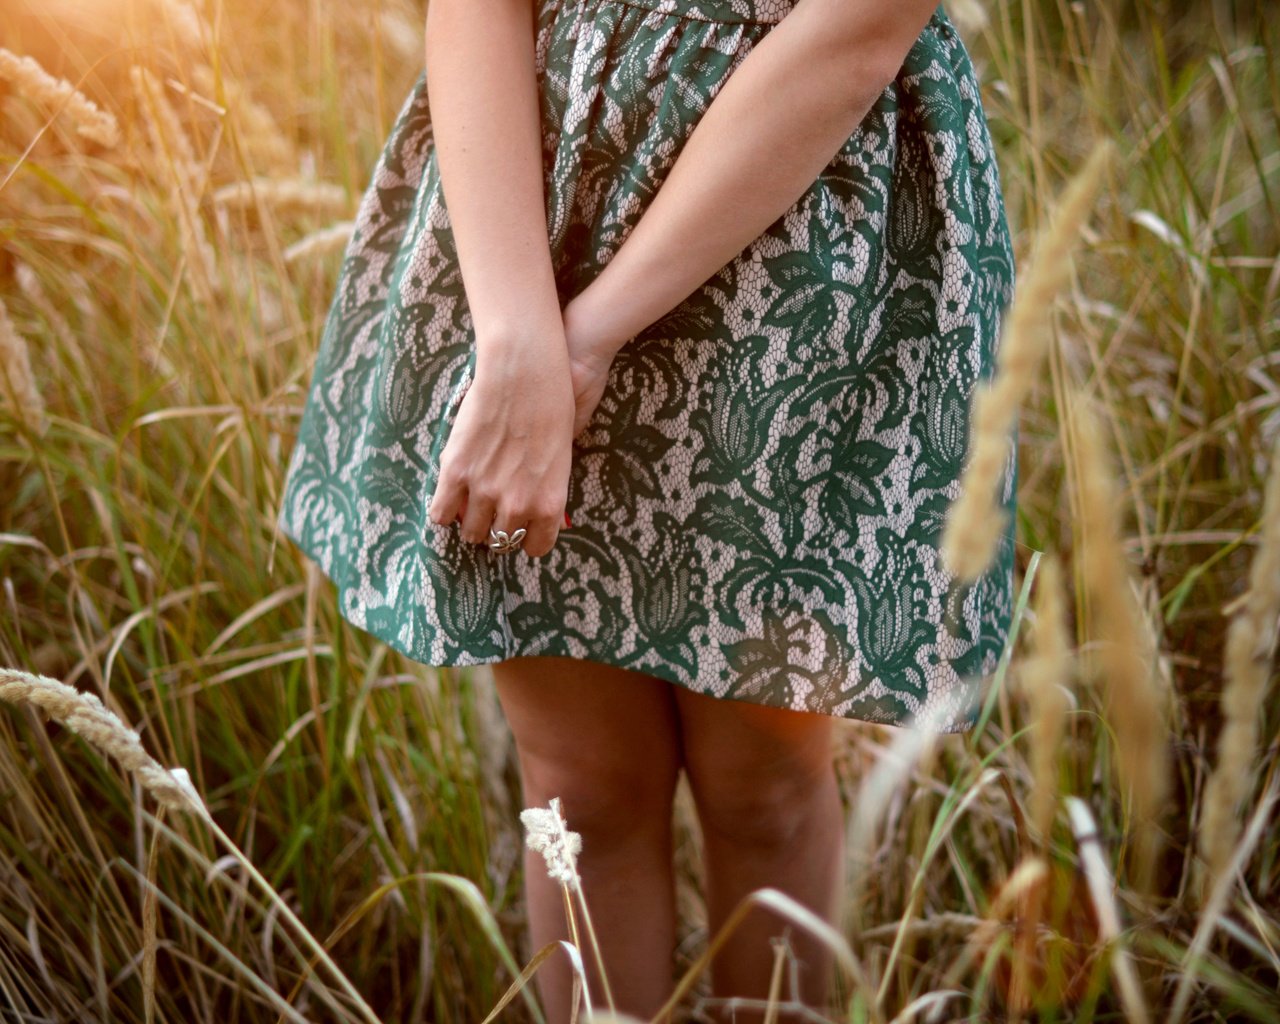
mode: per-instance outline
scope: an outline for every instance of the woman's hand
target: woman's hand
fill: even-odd
[[[616,350],[606,344],[592,329],[592,323],[583,319],[581,304],[575,305],[578,300],[573,298],[564,308],[564,324],[574,399],[573,437],[577,437],[587,426],[604,392]]]
[[[575,400],[568,353],[556,331],[549,340],[542,338],[525,344],[482,347],[477,358],[475,375],[461,402],[451,434],[441,454],[439,481],[428,512],[433,523],[449,525],[462,513],[460,536],[469,543],[487,543],[490,527],[510,533],[523,526],[527,529],[522,551],[535,558],[549,553],[563,524],[571,465]]]

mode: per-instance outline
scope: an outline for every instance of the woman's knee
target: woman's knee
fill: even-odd
[[[495,667],[501,701],[514,735],[526,806],[543,806],[557,796],[568,827],[598,849],[635,833],[638,827],[667,823],[680,767],[679,719],[666,681],[609,666],[568,658],[519,658]]]
[[[583,836],[584,849],[600,850],[622,845],[636,836],[670,828],[672,804],[678,778],[678,764],[637,758],[593,759],[565,751],[558,753],[518,751],[525,803],[530,806],[546,806],[551,798],[558,797],[567,827]]]
[[[696,779],[690,773],[690,782],[704,836],[723,840],[747,847],[766,849],[786,846],[803,839],[805,831],[839,799],[832,765],[818,766],[805,762],[796,766],[779,768],[779,774],[764,776],[753,774],[735,779],[703,774]]]
[[[831,723],[815,716],[724,702],[711,703],[680,695],[684,760],[703,831],[731,841],[766,847],[789,843],[818,815],[828,812],[838,797],[833,755]]]

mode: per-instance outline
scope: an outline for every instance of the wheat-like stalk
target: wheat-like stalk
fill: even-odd
[[[983,4],[978,0],[950,0],[946,7],[950,18],[962,36],[976,35],[988,26],[990,18]]]
[[[378,1024],[377,1017],[319,942],[311,934],[261,873],[217,824],[184,768],[165,769],[143,747],[138,733],[131,729],[94,694],[78,690],[55,679],[7,667],[0,667],[0,702],[37,707],[120,763],[166,808],[197,815],[257,884],[262,887],[278,913],[288,921],[320,961],[324,963],[370,1024]]]
[[[1047,229],[1039,235],[1028,271],[1020,275],[1014,298],[1004,316],[995,369],[989,381],[981,382],[974,388],[970,445],[972,454],[961,477],[960,494],[949,511],[942,541],[942,560],[960,583],[974,582],[992,560],[1009,518],[997,502],[998,483],[1008,460],[1011,435],[1019,408],[1036,380],[1049,340],[1049,312],[1056,296],[1069,279],[1070,257],[1115,146],[1108,138],[1099,142],[1064,192]]]
[[[550,798],[548,808],[527,808],[521,811],[520,818],[526,829],[526,844],[530,849],[543,854],[549,876],[560,884],[565,897],[567,920],[572,932],[575,945],[581,950],[582,944],[577,934],[576,922],[569,896],[575,894],[582,911],[608,1005],[611,1011],[616,1010],[598,941],[596,937],[582,889],[576,862],[583,843],[580,834],[569,830],[561,812],[560,797]],[[588,992],[587,1006],[591,1006]]]
[[[1098,640],[1094,679],[1102,683],[1108,722],[1114,730],[1115,764],[1121,786],[1131,794],[1137,847],[1134,878],[1138,889],[1148,889],[1161,838],[1155,821],[1163,809],[1169,788],[1168,695],[1159,681],[1150,631],[1145,627],[1121,542],[1120,503],[1098,417],[1083,394],[1071,393],[1068,408],[1077,441],[1075,464],[1079,488],[1083,542],[1082,574],[1090,594]]]
[[[25,263],[19,262],[14,264],[14,277],[22,293],[31,304],[46,320],[57,339],[64,349],[78,354],[78,344],[73,330],[65,315],[54,305],[34,271]]]
[[[1066,606],[1063,596],[1063,576],[1059,559],[1051,553],[1041,558],[1034,604],[1035,614],[1030,656],[1024,661],[1019,679],[1028,707],[1033,785],[1030,803],[1030,816],[1043,846],[1047,849],[1058,797],[1060,745],[1069,704],[1067,697],[1071,664]]]
[[[189,193],[200,194],[202,181],[201,163],[196,155],[194,145],[156,78],[145,66],[133,65],[130,69],[130,75],[152,146],[158,156],[167,157],[171,172],[177,184]]]
[[[355,221],[342,221],[308,235],[285,249],[283,253],[283,259],[286,264],[292,264],[344,249],[355,229]]]
[[[152,5],[159,16],[171,29],[178,43],[188,50],[197,50],[201,48],[205,36],[210,34],[208,24],[198,6],[181,0],[152,0]]]
[[[1280,436],[1273,447],[1261,518],[1260,544],[1251,564],[1248,589],[1231,603],[1224,659],[1223,720],[1217,743],[1217,764],[1204,786],[1197,837],[1201,863],[1197,866],[1199,898],[1202,902],[1229,864],[1241,830],[1240,810],[1253,785],[1258,743],[1260,709],[1264,706],[1280,616]]]
[[[919,719],[913,728],[893,729],[885,746],[876,749],[876,762],[862,772],[856,793],[851,801],[852,812],[845,823],[845,862],[844,897],[840,928],[844,934],[859,934],[864,926],[862,916],[866,890],[876,883],[876,845],[887,813],[897,794],[909,785],[913,773],[920,771],[921,762],[928,762],[939,742],[939,734],[931,728],[933,720],[931,716],[922,723]]]
[[[1010,930],[1009,920],[1042,886],[1049,873],[1047,862],[1041,856],[1027,855],[1020,860],[1009,874],[1000,884],[986,911],[985,917],[975,919],[974,926],[964,935],[959,954],[951,964],[940,988],[954,988],[973,962],[987,952],[1001,933]]]
[[[0,401],[7,398],[20,418],[39,436],[44,436],[49,426],[42,397],[33,375],[27,341],[14,327],[2,298],[0,298]]]
[[[80,691],[57,680],[9,668],[0,668],[0,700],[12,704],[23,704],[39,707],[56,720],[116,760],[127,770],[136,775],[140,783],[165,807],[210,818],[204,802],[192,785],[185,769],[165,769],[146,752],[136,731],[130,729],[92,693]]]
[[[43,391],[55,394],[62,381],[58,377],[65,374],[71,366],[86,380],[91,379],[92,374],[87,365],[83,344],[63,311],[57,306],[32,268],[22,261],[14,264],[14,276],[20,290],[28,302],[44,319],[60,347],[55,351],[51,345],[43,346],[47,356],[45,366],[48,373],[57,375],[43,382]],[[60,295],[63,309],[75,304],[64,295]],[[44,435],[46,422],[41,416],[39,434]],[[43,401],[37,388],[37,398],[43,411]],[[64,287],[70,291],[69,281]],[[5,330],[0,325],[0,334]]]
[[[212,200],[215,205],[230,209],[250,209],[261,203],[275,210],[336,212],[345,210],[350,206],[345,188],[335,184],[303,180],[256,178],[251,181],[237,182],[224,186],[213,193]]]
[[[103,110],[68,81],[51,75],[32,57],[20,56],[0,46],[0,78],[10,82],[18,94],[36,103],[66,112],[79,134],[108,148],[116,146],[120,140],[119,125],[113,114]]]
[[[192,142],[156,79],[145,67],[135,65],[130,68],[131,79],[153,149],[168,168],[176,214],[181,230],[182,247],[189,261],[198,263],[210,285],[216,284],[216,257],[199,210],[200,198],[204,191],[205,173]]]
[[[227,75],[219,76],[211,66],[202,63],[193,67],[192,78],[195,86],[210,96],[220,97],[231,116],[227,117],[227,123],[233,127],[238,138],[253,156],[258,158],[266,165],[257,168],[275,173],[296,173],[299,160],[296,152],[269,109],[254,99],[239,81]]]

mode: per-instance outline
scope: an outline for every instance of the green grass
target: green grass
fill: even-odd
[[[401,99],[420,69],[421,7],[396,0],[357,10],[303,2],[217,5],[216,34],[187,42],[160,0],[71,4],[18,0],[0,13],[2,44],[69,78],[119,116],[126,138],[116,151],[88,146],[65,121],[0,84],[0,293],[28,350],[51,425],[38,437],[0,400],[0,665],[45,674],[103,697],[163,766],[185,766],[217,822],[321,942],[381,1020],[483,1021],[531,955],[523,934],[518,778],[488,677],[415,665],[340,618],[332,589],[271,526],[339,254],[286,265],[283,249],[341,217],[261,209],[218,213],[209,197],[218,186],[259,176],[339,182],[355,204]],[[1216,753],[1227,603],[1243,591],[1257,542],[1267,455],[1280,430],[1280,145],[1277,30],[1258,4],[991,2],[986,29],[961,27],[980,70],[1020,259],[1095,139],[1108,136],[1119,149],[1053,316],[1054,347],[1021,417],[1019,570],[1032,587],[1038,553],[1056,551],[1070,567],[1081,542],[1067,415],[1077,389],[1099,400],[1121,477],[1130,571],[1159,635],[1178,695],[1173,792],[1155,893],[1131,888],[1124,808],[1111,781],[1112,738],[1094,690],[1079,687],[1061,774],[1063,796],[1080,797],[1096,819],[1130,956],[1154,1019],[1167,1017],[1202,915],[1189,888],[1201,788]],[[28,709],[5,707],[0,728],[0,1017],[133,1022],[148,1019],[140,960],[148,890],[158,894],[154,1020],[279,1020],[271,991],[308,1019],[362,1019],[199,819],[165,812],[95,748]],[[922,995],[951,988],[942,1019],[998,1018],[1012,932],[972,945],[1004,882],[1029,853],[1019,820],[1030,780],[1027,720],[1012,685],[1022,656],[1015,651],[980,730],[915,763],[874,836],[882,855],[864,880],[849,943],[869,987],[844,984],[848,1020],[887,1020]],[[1184,1020],[1280,1019],[1280,825],[1269,815],[1203,951]],[[135,60],[156,73],[206,176],[196,211],[216,250],[207,274],[172,202],[176,182],[192,180],[174,141],[156,153],[129,85]],[[1111,947],[1089,934],[1087,919],[1060,922],[1062,962],[1083,958],[1080,990],[1038,1008],[1041,1020],[1122,1020]],[[875,749],[893,742],[893,732],[850,722],[838,767],[851,811]],[[1058,886],[1082,885],[1079,842],[1062,807],[1043,855]],[[1247,820],[1280,773],[1275,688],[1260,708],[1262,745]],[[1067,570],[1075,645],[1088,652],[1098,629],[1082,580]],[[696,841],[684,808],[678,853],[683,899],[697,901]],[[683,970],[706,944],[694,917],[684,921]],[[489,917],[434,877],[470,879]],[[1074,927],[1086,927],[1081,951],[1065,944]],[[503,1019],[530,1019],[517,997]]]

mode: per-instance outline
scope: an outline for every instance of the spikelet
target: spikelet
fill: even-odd
[[[1049,312],[1054,299],[1069,277],[1071,253],[1116,144],[1105,138],[1096,145],[1085,164],[1066,188],[1047,229],[1039,234],[1029,269],[1020,275],[1015,295],[1004,317],[995,370],[990,379],[975,386],[972,403],[971,457],[961,478],[960,494],[949,511],[942,541],[943,562],[961,584],[976,581],[995,555],[997,543],[1007,527],[1007,515],[997,503],[997,489],[1006,463],[1017,412],[1036,379],[1049,341]]]
[[[18,416],[39,436],[43,436],[49,428],[43,401],[32,372],[27,341],[17,331],[9,317],[5,304],[0,297],[0,403],[11,404]]]
[[[1161,837],[1155,821],[1164,807],[1169,785],[1168,698],[1158,678],[1150,632],[1144,625],[1120,538],[1120,501],[1098,419],[1084,395],[1070,391],[1069,414],[1078,446],[1074,466],[1078,481],[1083,555],[1082,574],[1089,590],[1098,640],[1093,679],[1102,684],[1107,720],[1114,731],[1116,772],[1123,791],[1131,793],[1135,831],[1134,882],[1137,889],[1148,889]]]
[[[601,981],[610,1010],[615,1009],[615,1003],[607,977],[602,955],[585,898],[577,865],[577,858],[582,848],[581,834],[569,830],[561,812],[560,797],[550,798],[548,808],[526,808],[520,812],[520,818],[526,829],[526,847],[543,855],[549,877],[560,884],[565,899],[566,915],[575,947],[582,948],[570,893],[576,895],[585,923]]]
[[[1260,544],[1251,565],[1248,589],[1231,603],[1224,659],[1223,721],[1217,744],[1217,764],[1204,786],[1197,840],[1202,863],[1198,866],[1199,898],[1203,901],[1226,869],[1240,835],[1242,805],[1252,789],[1258,743],[1260,709],[1264,707],[1271,664],[1277,641],[1277,620],[1280,615],[1280,436],[1275,440],[1261,515]]]
[[[56,78],[45,71],[33,57],[20,57],[4,47],[0,47],[0,77],[12,83],[17,93],[34,102],[67,114],[79,134],[107,148],[115,147],[121,141],[118,123],[113,114],[103,110],[65,79]]]
[[[322,212],[342,212],[350,206],[345,188],[335,184],[304,180],[256,178],[251,181],[236,182],[225,186],[213,193],[212,200],[215,205],[230,209],[250,209],[261,203],[279,211]]]
[[[208,25],[197,6],[178,0],[152,0],[151,4],[160,20],[169,27],[178,43],[187,50],[200,50],[204,38],[208,33]]]
[[[74,332],[65,316],[52,302],[31,267],[24,263],[19,262],[14,264],[14,276],[22,293],[47,320],[58,339],[65,349],[78,354],[78,345]]]
[[[379,20],[381,38],[392,51],[402,60],[420,60],[423,46],[423,35],[419,16],[404,9],[398,10],[388,7],[382,10]]]
[[[580,877],[577,870],[577,857],[582,847],[581,835],[568,829],[561,812],[559,798],[551,798],[548,808],[526,808],[520,812],[520,818],[526,829],[526,847],[543,855],[549,877],[568,888],[577,889],[580,885]]]
[[[78,690],[55,679],[12,668],[0,667],[0,702],[37,707],[116,761],[166,808],[196,815],[226,848],[248,876],[261,887],[272,904],[273,910],[285,919],[314,954],[315,960],[326,965],[367,1024],[378,1024],[379,1018],[285,901],[217,823],[184,768],[164,769],[143,747],[139,734],[129,727],[94,694]]]
[[[134,65],[129,69],[133,85],[153,149],[168,170],[177,219],[180,225],[183,250],[189,262],[198,264],[211,285],[216,283],[216,258],[199,211],[199,202],[204,189],[205,173],[195,154],[193,144],[157,81],[145,67]]]
[[[179,184],[192,191],[201,178],[201,168],[192,143],[159,83],[148,69],[140,65],[133,65],[130,69],[131,80],[144,115],[144,119],[150,140],[157,155],[166,158]]]
[[[210,97],[220,97],[228,112],[227,121],[233,128],[241,143],[260,164],[259,169],[281,174],[296,173],[298,162],[297,154],[269,110],[250,96],[247,90],[235,79],[226,75],[219,77],[208,64],[199,64],[193,69],[192,76],[195,86]]]
[[[347,244],[355,229],[355,221],[342,221],[308,235],[284,250],[283,259],[287,265],[340,250]]]
[[[989,17],[983,4],[978,0],[951,0],[947,5],[948,15],[962,36],[976,35],[989,25]]]
[[[208,811],[184,769],[166,770],[146,752],[136,731],[130,729],[92,693],[80,691],[57,680],[10,668],[0,667],[0,700],[13,704],[23,704],[39,707],[55,719],[116,760],[166,807],[207,817]]]
[[[1065,689],[1071,669],[1071,658],[1060,560],[1051,553],[1041,558],[1034,604],[1035,616],[1031,651],[1018,678],[1028,706],[1033,787],[1030,803],[1030,816],[1042,844],[1047,848],[1058,796],[1060,747],[1069,703]]]

